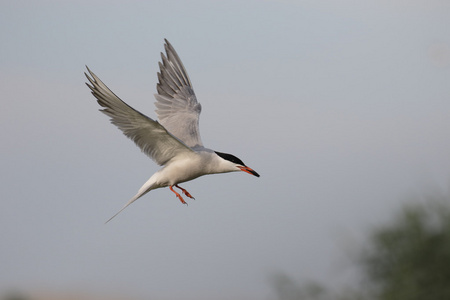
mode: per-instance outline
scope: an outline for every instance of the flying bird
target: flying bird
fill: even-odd
[[[190,193],[178,185],[204,175],[240,171],[259,177],[258,173],[244,164],[242,160],[233,155],[212,150],[203,146],[199,131],[199,118],[201,111],[201,106],[197,99],[188,75],[178,55],[172,45],[165,39],[165,56],[162,52],[159,67],[156,99],[155,106],[159,122],[148,117],[128,105],[117,96],[86,66],[89,75],[85,73],[88,80],[87,85],[101,107],[100,111],[110,117],[111,123],[115,125],[147,155],[163,168],[152,175],[131,199],[115,214],[106,223],[116,216],[132,203],[150,191],[159,188],[168,187],[183,204],[187,204],[181,195],[173,188],[177,188],[186,196],[195,199]]]

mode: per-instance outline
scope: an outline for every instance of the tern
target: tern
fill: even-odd
[[[88,81],[87,85],[101,107],[100,111],[110,117],[111,123],[115,125],[145,153],[159,165],[163,167],[151,176],[131,199],[115,214],[106,223],[110,221],[132,203],[150,191],[159,188],[168,187],[183,204],[187,204],[181,195],[173,187],[179,188],[185,196],[195,199],[190,193],[178,184],[189,181],[204,175],[240,171],[259,177],[258,173],[244,164],[242,160],[233,155],[212,150],[203,146],[199,131],[199,118],[201,111],[201,106],[197,99],[191,82],[181,60],[171,44],[165,39],[165,56],[161,51],[161,61],[159,67],[156,99],[155,106],[159,122],[150,118],[131,107],[118,97],[86,66],[90,76],[85,72]]]

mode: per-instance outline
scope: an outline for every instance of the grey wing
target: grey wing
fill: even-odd
[[[93,95],[97,98],[97,102],[105,109],[100,110],[110,117],[111,123],[115,125],[129,138],[134,141],[141,150],[160,165],[165,165],[172,157],[182,154],[189,154],[194,152],[188,147],[172,135],[160,124],[129,106],[118,97],[93,73],[87,68],[91,76],[85,74],[91,85],[86,83],[91,90]]]
[[[154,94],[156,99],[155,105],[157,109],[156,111],[160,123],[172,134],[179,139],[189,147],[202,146],[199,130],[199,117],[201,110],[201,105],[197,101],[193,88],[187,73],[177,53],[169,42],[166,39],[165,49],[167,57],[161,52],[162,62],[159,63],[160,72],[157,73],[159,82],[157,85],[158,94]]]

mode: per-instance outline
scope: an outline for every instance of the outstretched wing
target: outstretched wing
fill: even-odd
[[[105,109],[100,110],[110,117],[111,123],[117,126],[128,138],[132,139],[141,150],[160,165],[166,164],[169,160],[178,155],[193,153],[193,150],[188,147],[172,135],[160,124],[129,106],[118,97],[93,73],[87,68],[91,77],[84,73],[91,84],[86,83],[91,90],[93,95],[97,98],[97,102]]]
[[[201,110],[201,105],[197,101],[193,88],[187,73],[177,53],[169,42],[166,39],[165,49],[167,57],[161,52],[162,62],[159,63],[160,72],[157,73],[159,82],[157,85],[158,94],[154,94],[156,99],[155,105],[157,108],[156,112],[160,123],[172,134],[179,139],[189,147],[202,146],[199,130],[199,117]]]

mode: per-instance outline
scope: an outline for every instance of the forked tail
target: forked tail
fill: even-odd
[[[138,199],[150,191],[159,187],[151,177],[139,190],[137,194],[128,201],[120,210],[105,222],[105,224],[112,220],[115,217],[131,204]]]

